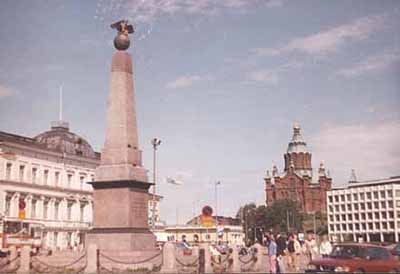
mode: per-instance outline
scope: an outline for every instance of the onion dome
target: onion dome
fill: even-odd
[[[38,135],[34,137],[35,141],[40,144],[45,145],[48,149],[60,152],[71,155],[82,156],[80,157],[96,158],[96,154],[91,146],[85,139],[81,137],[76,134],[69,131],[69,123],[62,121],[57,121],[51,123],[51,130],[45,132]]]

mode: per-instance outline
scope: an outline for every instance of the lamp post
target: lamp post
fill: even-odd
[[[153,146],[153,185],[152,210],[152,228],[154,231],[155,227],[155,216],[156,204],[155,205],[156,196],[155,198],[156,192],[156,155],[157,147],[161,144],[161,140],[160,140],[157,138],[153,138],[151,142]]]
[[[215,219],[216,235],[216,244],[218,241],[218,199],[217,190],[217,186],[221,185],[221,183],[222,182],[219,181],[215,182]]]

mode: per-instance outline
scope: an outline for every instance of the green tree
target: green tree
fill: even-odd
[[[302,230],[302,224],[304,219],[303,215],[299,210],[296,202],[289,200],[276,201],[273,205],[268,207],[264,205],[257,206],[253,203],[247,204],[239,208],[236,217],[240,219],[244,230],[247,244],[252,244],[257,241],[261,242],[263,238],[263,233],[270,230],[292,232]]]

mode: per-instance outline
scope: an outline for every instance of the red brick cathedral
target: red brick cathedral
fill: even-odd
[[[276,201],[287,199],[297,201],[302,211],[306,213],[310,213],[320,211],[326,211],[326,192],[331,189],[332,181],[322,162],[318,170],[318,174],[313,176],[311,160],[312,155],[307,146],[300,132],[300,126],[296,124],[293,127],[293,136],[291,141],[289,142],[286,154],[284,155],[285,165],[283,172],[279,172],[276,166],[273,166],[272,175],[268,170],[265,178],[266,204],[270,205]]]

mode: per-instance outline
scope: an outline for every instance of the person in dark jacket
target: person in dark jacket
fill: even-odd
[[[286,240],[282,237],[280,233],[277,233],[276,235],[277,253],[277,262],[278,266],[277,269],[277,273],[285,273],[284,261],[285,251],[287,246],[286,244]]]

